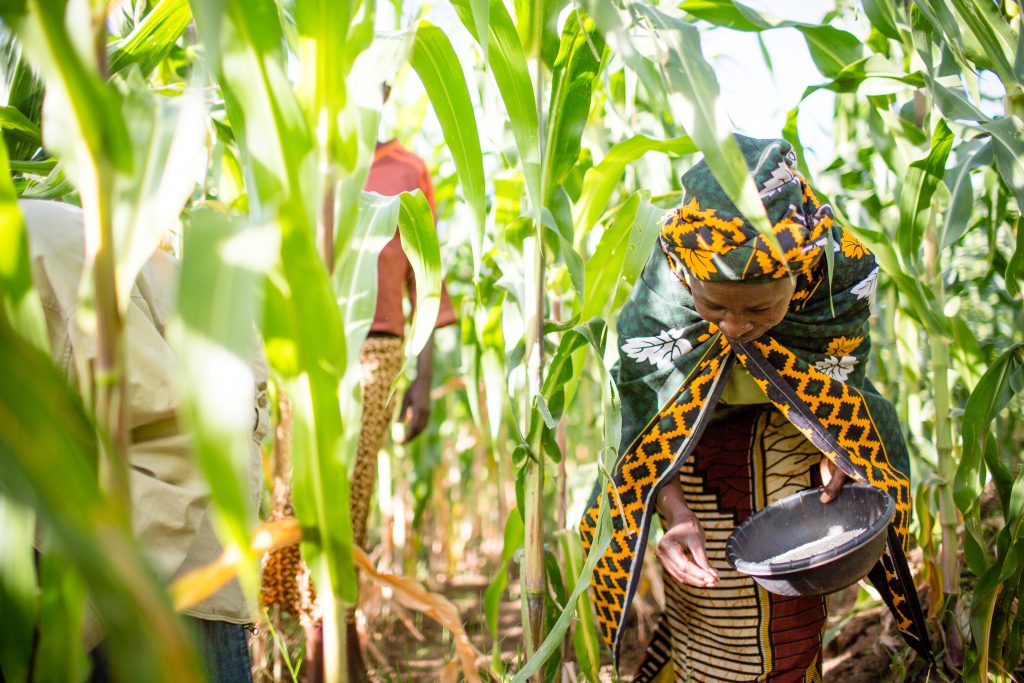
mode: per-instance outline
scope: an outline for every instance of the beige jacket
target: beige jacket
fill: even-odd
[[[133,529],[158,574],[169,580],[215,560],[222,550],[211,525],[208,488],[190,449],[190,438],[178,428],[174,354],[163,334],[174,312],[178,269],[177,261],[170,255],[157,250],[137,278],[124,322],[124,337],[127,387],[127,425],[130,436],[129,458]],[[56,202],[25,200],[19,202],[27,226],[34,282],[43,305],[53,359],[72,383],[78,383],[96,355],[96,339],[82,328],[77,311],[84,250],[82,214],[78,207]],[[268,423],[266,388],[267,368],[260,354],[253,367],[255,380],[254,421],[249,461],[252,509],[255,516],[261,474],[259,451]],[[250,622],[250,609],[236,580],[186,613],[200,618],[238,623]]]

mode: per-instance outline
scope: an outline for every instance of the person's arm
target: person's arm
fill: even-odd
[[[434,341],[432,333],[417,359],[417,373],[415,378],[410,384],[403,398],[400,414],[401,420],[405,425],[404,442],[408,443],[417,437],[426,427],[430,413],[430,393],[432,386]]]
[[[698,519],[686,504],[677,480],[672,478],[658,493],[656,504],[658,511],[666,518],[666,531],[656,547],[656,553],[668,573],[679,582],[698,587],[712,587],[718,584],[718,574],[708,561],[705,548],[705,533]]]

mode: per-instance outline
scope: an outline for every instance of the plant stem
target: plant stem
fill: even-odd
[[[330,160],[325,157],[321,163],[321,176],[325,184],[324,193],[317,218],[316,235],[316,243],[328,274],[332,274],[334,269],[335,249],[334,242],[335,192],[336,184],[335,177]]]
[[[543,511],[544,454],[543,443],[543,427],[539,425],[528,432],[533,436],[530,446],[531,457],[525,465],[524,508],[525,537],[524,542],[524,570],[522,576],[522,595],[526,617],[526,644],[528,656],[532,656],[543,639],[543,611],[546,582],[544,562]],[[544,265],[542,241],[539,235],[526,241],[527,247],[532,246],[534,261],[534,298],[532,302],[534,309],[528,322],[528,346],[531,350],[528,362],[528,416],[532,413],[533,400],[539,399],[543,380]],[[540,420],[539,415],[530,419]]]
[[[127,457],[128,447],[125,408],[125,367],[122,344],[123,322],[117,297],[116,266],[113,244],[112,215],[110,204],[112,181],[104,163],[94,157],[94,162],[83,173],[80,191],[83,198],[83,214],[86,269],[91,267],[95,296],[96,357],[92,373],[94,383],[92,397],[97,423],[108,438],[100,438],[99,481],[104,492],[119,505],[127,522],[130,505],[130,493]]]
[[[526,463],[524,491],[524,569],[521,580],[523,604],[526,618],[524,624],[527,655],[532,656],[544,638],[544,602],[546,583],[544,560],[543,493],[545,456],[543,446],[544,426],[528,424],[527,433],[533,437],[529,446],[532,457]],[[542,175],[542,186],[533,206],[534,232],[532,239],[525,240],[525,255],[532,258],[532,277],[528,279],[527,306],[531,308],[526,320],[527,380],[527,408],[524,412],[529,422],[542,419],[533,410],[534,403],[541,397],[544,378],[544,324],[546,299],[545,282],[545,267],[542,212],[548,189]],[[545,157],[545,129],[543,111],[544,75],[542,60],[540,56],[543,3],[536,0],[533,7],[537,32],[535,44],[539,53],[534,59],[535,77],[534,87],[538,126],[538,149],[542,170]],[[543,683],[543,673],[539,671],[534,677],[535,683]]]
[[[936,445],[938,473],[942,482],[939,487],[940,521],[942,536],[940,559],[944,594],[951,595],[959,592],[959,554],[958,516],[952,489],[957,465],[954,461],[950,419],[949,362],[948,340],[943,335],[931,334],[930,340],[934,396],[934,430]],[[944,290],[941,272],[941,263],[934,217],[930,220],[926,230],[924,246],[926,275],[936,298],[937,307],[941,309],[944,305]]]

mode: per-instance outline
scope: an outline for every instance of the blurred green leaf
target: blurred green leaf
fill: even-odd
[[[35,536],[35,514],[29,509],[0,495],[0,546],[5,549],[0,555],[0,613],[4,614],[4,636],[0,641],[0,670],[5,680],[14,683],[28,680],[37,609],[37,584],[33,543]]]
[[[485,613],[488,630],[496,640],[499,636],[498,621],[501,602],[509,582],[508,567],[517,550],[522,547],[525,534],[521,515],[517,507],[510,512],[504,528],[504,540],[499,569],[486,590],[484,596]]]
[[[40,348],[48,350],[49,342],[42,307],[37,294],[33,289],[28,240],[23,220],[10,178],[5,146],[0,143],[0,317],[6,318],[9,324],[16,328],[22,336]]]
[[[178,218],[196,186],[196,178],[201,177],[206,162],[206,109],[198,93],[191,91],[174,99],[154,94],[136,73],[130,73],[126,79],[126,92],[122,104],[131,144],[134,172],[130,174],[118,174],[114,183],[113,224],[119,302],[127,308],[131,289],[138,274],[161,241],[178,222]]]
[[[525,53],[528,57],[541,59],[549,68],[552,64],[558,49],[558,21],[564,7],[568,4],[568,0],[552,0],[548,2],[537,2],[533,0],[514,0],[514,7],[516,26]]]
[[[21,111],[14,107],[8,106],[0,106],[0,129],[10,132],[17,135],[34,147],[39,147],[41,143],[39,126],[24,116]]]
[[[120,516],[114,500],[104,496],[97,483],[97,444],[95,431],[78,397],[45,354],[16,334],[4,316],[0,316],[0,375],[6,378],[0,387],[0,495],[34,510],[49,530],[50,546],[56,554],[50,565],[61,572],[43,577],[43,594],[50,603],[39,608],[49,612],[55,639],[48,666],[74,669],[79,634],[68,620],[80,619],[59,604],[65,597],[70,601],[75,596],[57,585],[76,580],[68,571],[81,575],[107,628],[109,649],[116,676],[139,681],[162,681],[201,680],[198,659],[173,615],[169,600],[145,565]],[[62,623],[72,630],[61,636]]]
[[[345,603],[354,604],[359,589],[352,562],[352,533],[349,515],[348,481],[349,445],[357,439],[358,421],[342,422],[338,391],[348,354],[343,324],[327,271],[313,244],[315,218],[323,207],[322,183],[330,179],[315,174],[315,149],[308,118],[337,112],[345,100],[343,73],[367,43],[365,21],[372,21],[372,12],[355,28],[340,19],[353,16],[351,3],[306,3],[296,9],[300,35],[311,39],[300,81],[307,110],[303,111],[286,73],[285,41],[277,5],[271,0],[207,0],[191,4],[210,70],[220,83],[235,138],[243,157],[250,210],[254,224],[279,225],[281,249],[277,265],[270,275],[264,329],[269,359],[286,378],[285,389],[293,405],[292,494],[296,515],[303,527],[318,529],[319,537],[302,543],[302,550],[322,599],[331,602],[325,622],[325,648],[335,649],[343,636]],[[372,141],[344,139],[334,119],[326,120],[319,152],[334,163],[353,163],[353,156],[335,157],[344,146],[372,149]],[[354,124],[362,131],[375,116],[356,114]],[[327,671],[328,678],[335,681],[340,672]],[[321,22],[320,10],[333,21]],[[344,31],[345,41],[337,40],[337,31]],[[319,88],[319,79],[333,79]]]
[[[86,608],[85,601],[87,592],[80,576],[74,571],[71,559],[59,551],[52,549],[41,557],[39,574],[41,594],[38,609],[38,641],[35,646],[35,656],[32,676],[34,680],[51,681],[70,681],[83,680],[87,674],[89,662],[80,637]]]
[[[137,64],[142,74],[148,76],[167,55],[185,30],[192,18],[187,0],[158,0],[129,34],[108,45],[110,73],[116,74],[131,64]]]
[[[247,550],[251,525],[249,474],[256,384],[252,368],[255,361],[257,312],[261,310],[262,278],[274,263],[279,248],[277,232],[269,228],[245,227],[239,221],[209,209],[194,211],[185,244],[178,297],[180,326],[175,329],[175,340],[182,365],[181,380],[183,412],[195,436],[195,451],[219,510],[235,544]]]
[[[204,61],[220,83],[232,128],[245,164],[250,208],[265,221],[273,207],[289,215],[289,220],[306,229],[312,230],[313,209],[302,204],[300,194],[311,168],[312,140],[303,115],[286,75],[282,33],[275,4],[270,0],[258,0],[243,3],[238,0],[210,0],[191,4],[196,25],[204,46]]]

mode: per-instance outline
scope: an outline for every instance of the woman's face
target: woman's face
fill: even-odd
[[[795,289],[795,281],[790,277],[763,283],[750,284],[735,282],[702,281],[687,274],[686,281],[693,297],[697,313],[705,320],[716,325],[730,341],[744,343],[755,340],[783,320]]]

